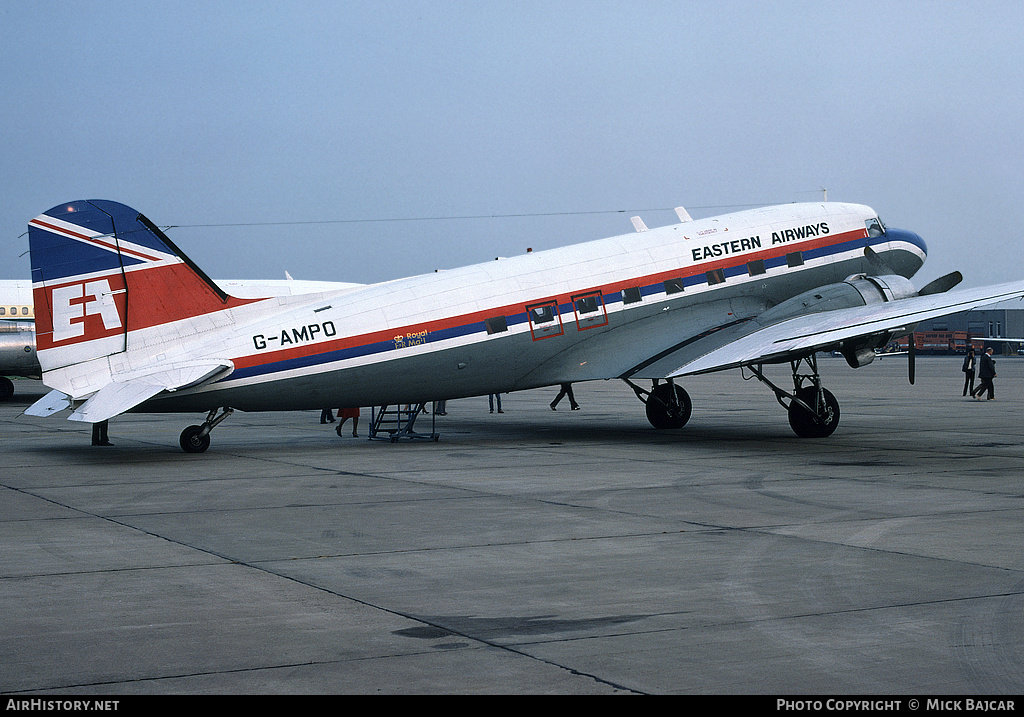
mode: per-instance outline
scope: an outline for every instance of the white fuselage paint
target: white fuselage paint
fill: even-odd
[[[865,222],[876,214],[863,205],[817,203],[765,208],[701,220],[430,274],[340,291],[274,298],[191,319],[128,333],[126,350],[72,368],[72,374],[46,383],[81,397],[122,373],[140,369],[147,363],[199,357],[231,360],[235,371],[215,383],[154,397],[136,411],[202,411],[228,406],[243,410],[286,410],[423,402],[595,379],[664,377],[683,363],[680,340],[746,320],[797,294],[871,269],[863,251],[867,243],[897,272],[910,277],[924,261],[924,250],[913,243],[866,237]],[[785,261],[802,248],[802,257]]]

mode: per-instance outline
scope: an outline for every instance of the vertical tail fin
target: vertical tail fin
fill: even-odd
[[[193,263],[146,217],[125,205],[103,199],[71,202],[50,209],[28,223],[37,332],[37,351],[44,373],[130,350],[147,330],[247,303],[227,295]]]

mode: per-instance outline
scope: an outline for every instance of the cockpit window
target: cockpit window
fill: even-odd
[[[877,237],[882,236],[885,232],[885,227],[880,218],[875,217],[866,221],[866,225],[868,233],[868,237]]]

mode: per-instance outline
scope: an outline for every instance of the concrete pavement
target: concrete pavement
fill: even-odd
[[[90,447],[88,425],[19,415],[44,390],[38,382],[17,381],[17,400],[0,405],[3,466],[0,482],[0,692],[11,694],[293,693],[818,694],[1020,694],[1024,689],[1024,360],[999,359],[996,402],[963,400],[958,359],[918,357],[917,386],[908,386],[904,361],[891,358],[853,372],[842,359],[821,359],[822,376],[842,405],[841,426],[828,440],[797,439],[770,391],[736,371],[683,381],[695,404],[691,423],[680,431],[652,430],[630,388],[615,381],[575,385],[580,412],[547,408],[557,389],[503,395],[504,414],[488,414],[486,397],[453,401],[438,422],[439,443],[367,442],[365,410],[358,441],[319,424],[319,413],[235,414],[215,430],[207,454],[185,455],[177,446],[178,432],[198,416],[130,415],[110,421],[111,448]],[[787,369],[771,375],[787,386]]]

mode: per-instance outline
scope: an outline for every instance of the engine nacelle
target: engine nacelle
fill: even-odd
[[[760,324],[765,326],[802,315],[885,302],[916,296],[917,292],[912,283],[904,277],[895,275],[879,276],[854,275],[841,282],[816,288],[803,293],[784,301],[759,315],[755,320]]]
[[[35,332],[35,325],[30,322],[0,321],[0,375],[28,377],[38,377],[42,374],[36,353]]]
[[[756,322],[765,326],[799,316],[810,314],[887,302],[917,296],[918,292],[909,280],[899,275],[871,276],[861,274],[852,276],[841,282],[812,289],[789,299],[764,312],[756,318]],[[875,357],[875,349],[885,346],[892,337],[890,332],[844,342],[838,347],[851,367],[856,368],[869,364]]]

